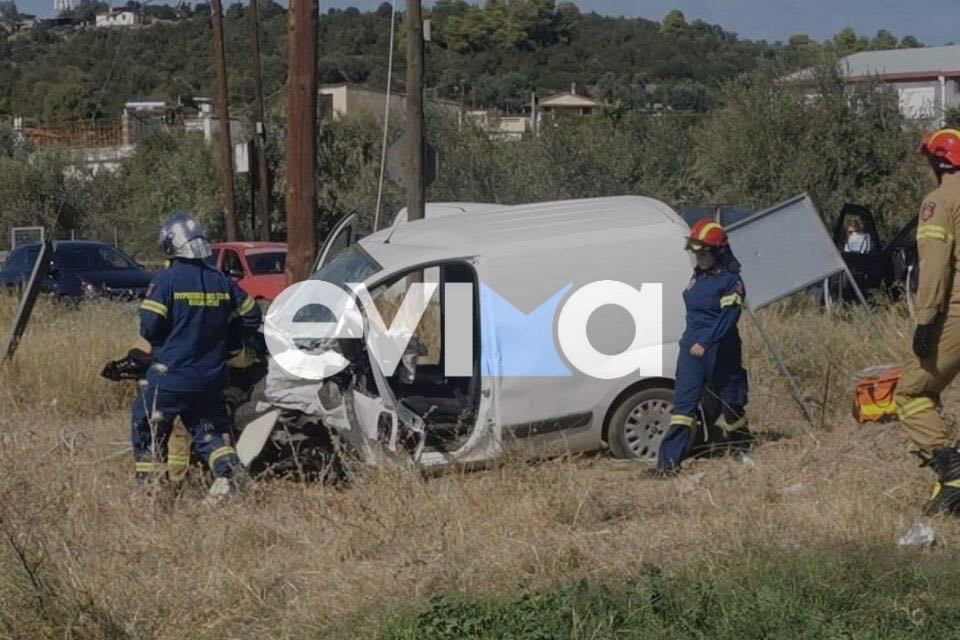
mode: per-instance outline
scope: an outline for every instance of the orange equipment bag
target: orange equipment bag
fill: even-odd
[[[863,370],[856,375],[857,384],[853,404],[853,416],[859,423],[880,422],[887,422],[897,419],[897,410],[893,399],[895,390],[902,373],[902,367],[897,364],[885,364],[874,366]]]

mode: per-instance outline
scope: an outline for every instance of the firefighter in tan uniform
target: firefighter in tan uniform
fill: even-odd
[[[919,150],[927,157],[941,185],[925,199],[920,209],[917,233],[919,260],[919,285],[916,304],[916,327],[913,339],[913,350],[918,358],[906,366],[895,396],[899,417],[912,444],[917,448],[917,452],[938,476],[933,495],[925,508],[927,515],[950,514],[960,516],[960,452],[957,435],[938,412],[940,394],[960,372],[960,278],[957,273],[960,255],[960,130],[943,129],[926,138]]]

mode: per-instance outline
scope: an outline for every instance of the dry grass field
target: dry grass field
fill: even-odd
[[[260,483],[249,496],[212,508],[204,507],[196,490],[159,500],[137,495],[127,445],[130,388],[98,378],[102,363],[123,354],[136,332],[135,307],[100,303],[73,312],[42,302],[13,363],[0,373],[0,638],[279,638],[344,637],[344,620],[363,620],[370,630],[393,612],[422,606],[440,594],[487,595],[521,589],[544,589],[575,580],[627,582],[658,567],[669,573],[693,561],[748,559],[755,548],[851,553],[876,549],[895,556],[897,538],[915,519],[929,488],[928,472],[918,469],[896,425],[859,427],[848,417],[853,373],[866,365],[895,360],[906,345],[907,317],[897,309],[876,315],[884,338],[871,338],[861,312],[829,317],[813,310],[779,309],[761,315],[818,413],[818,426],[809,432],[748,319],[742,320],[751,379],[753,428],[768,439],[752,455],[754,467],[727,458],[693,462],[681,478],[662,482],[645,478],[645,467],[595,456],[527,462],[512,460],[495,469],[424,479],[397,474],[373,474],[342,490],[282,482]],[[960,525],[937,521],[940,545],[926,553],[947,562],[960,540]],[[6,332],[12,316],[13,300],[0,301],[0,329]],[[953,392],[946,405],[960,406]]]

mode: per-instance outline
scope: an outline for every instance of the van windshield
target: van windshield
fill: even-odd
[[[329,282],[346,289],[346,284],[363,282],[375,273],[381,270],[382,266],[357,244],[353,244],[339,253],[334,259],[312,275],[310,279]]]
[[[349,292],[348,284],[364,282],[368,278],[381,270],[382,266],[356,243],[338,253],[334,259],[312,275],[311,280],[328,282],[337,286],[345,291]],[[298,298],[296,302],[290,302],[297,310],[293,318],[293,322],[336,322],[343,307],[336,305],[331,306],[312,299],[309,292],[305,292],[306,298]]]

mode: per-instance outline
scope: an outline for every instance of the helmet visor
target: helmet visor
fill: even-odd
[[[212,249],[209,242],[203,237],[198,237],[188,241],[184,244],[176,248],[174,253],[175,257],[187,259],[200,260],[208,258],[212,256]]]

